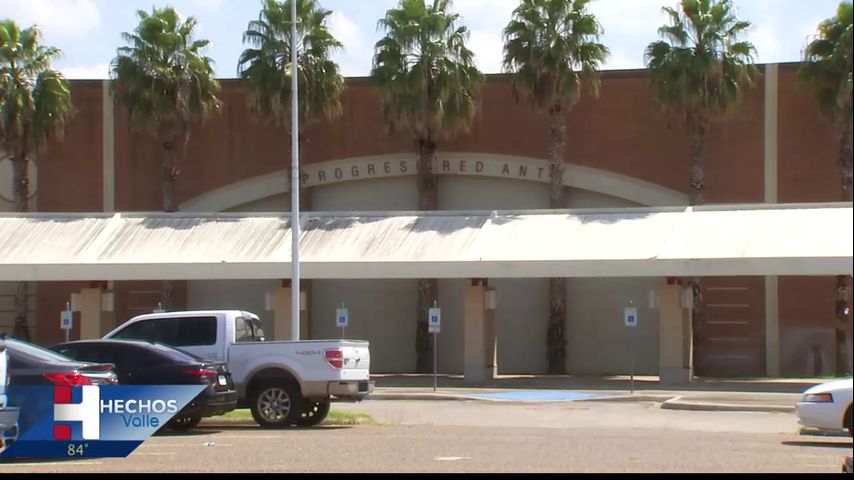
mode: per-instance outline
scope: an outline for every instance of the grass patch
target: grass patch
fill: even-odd
[[[377,425],[378,423],[368,414],[357,412],[348,412],[331,410],[322,424],[335,425]]]
[[[368,414],[357,412],[350,412],[331,410],[322,425],[377,425],[378,423]],[[210,420],[253,420],[251,413],[249,409],[236,409],[221,416],[211,417]]]

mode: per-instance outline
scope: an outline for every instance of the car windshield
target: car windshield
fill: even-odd
[[[58,353],[36,345],[29,343],[13,339],[7,339],[6,344],[10,352],[18,352],[33,357],[52,362],[70,362],[77,363],[77,361]]]

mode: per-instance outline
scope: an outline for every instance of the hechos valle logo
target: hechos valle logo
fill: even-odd
[[[72,404],[72,387],[66,386],[56,386],[54,390],[54,419],[57,423],[54,427],[54,440],[71,441],[71,425],[58,422],[82,422],[82,439],[87,440],[100,440],[100,391],[98,386],[89,386],[77,387],[82,389],[82,403]]]
[[[112,399],[101,401],[100,386],[85,386],[79,387],[59,386],[54,388],[54,419],[53,436],[55,440],[64,441],[72,440],[72,427],[70,423],[79,422],[82,427],[82,440],[100,440],[101,413],[121,415],[123,426],[127,428],[157,428],[161,426],[161,421],[156,415],[168,414],[173,415],[179,412],[178,403],[175,399],[166,400],[156,399]],[[81,403],[72,403],[73,389],[81,389],[82,397]]]

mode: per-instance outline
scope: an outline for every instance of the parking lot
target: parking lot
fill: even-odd
[[[839,473],[844,456],[852,451],[851,437],[800,436],[795,415],[784,413],[715,412],[662,410],[652,403],[606,403],[592,402],[512,403],[448,401],[366,401],[359,404],[336,404],[336,410],[367,413],[377,421],[378,425],[330,426],[307,429],[263,430],[248,422],[203,422],[201,428],[186,434],[162,434],[151,438],[127,459],[90,459],[75,462],[3,463],[0,472],[187,472],[224,471],[259,472],[603,472],[776,472]]]

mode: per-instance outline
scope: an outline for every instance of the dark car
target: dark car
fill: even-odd
[[[172,429],[183,430],[192,428],[198,424],[202,418],[224,414],[236,408],[237,396],[230,372],[225,363],[209,362],[187,352],[161,344],[122,340],[93,340],[65,343],[50,348],[55,351],[77,360],[113,364],[120,384],[127,385],[179,385],[206,384],[207,388],[173,418],[169,425]]]
[[[8,372],[9,378],[8,403],[20,409],[19,423],[20,431],[25,431],[50,412],[53,407],[53,398],[33,398],[32,391],[26,387],[59,386],[108,385],[118,383],[111,363],[104,364],[88,361],[79,361],[33,344],[16,339],[6,338],[4,342],[8,356]]]

